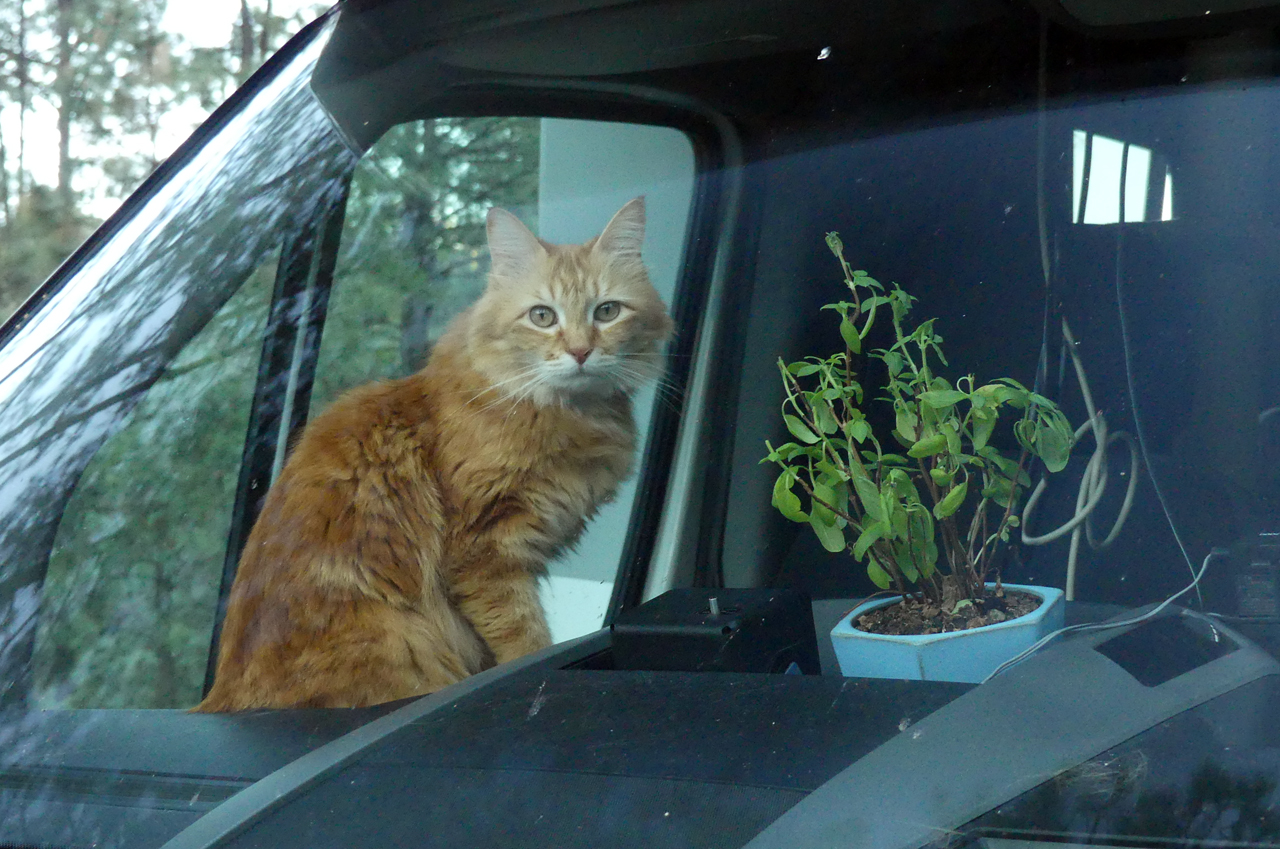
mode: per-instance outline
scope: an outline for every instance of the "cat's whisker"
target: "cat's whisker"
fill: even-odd
[[[662,403],[673,413],[679,414],[681,410],[684,398],[683,393],[679,392],[673,387],[664,387],[660,385],[659,390],[655,395],[655,400]]]
[[[482,389],[466,402],[468,406],[482,396],[492,392],[497,391],[510,384],[520,381],[526,380],[532,375],[537,373],[541,367],[539,365],[535,365],[522,370],[516,374],[506,379],[493,384]],[[508,393],[502,393],[505,398]]]
[[[468,405],[489,392],[498,392],[497,397],[479,409],[480,413],[507,402],[514,403],[526,397],[528,393],[521,391],[514,392],[507,388],[512,384],[517,384],[522,390],[539,384],[543,379],[543,365],[535,364],[520,371],[511,377],[485,388],[470,400]]]
[[[656,363],[649,361],[638,365],[631,363],[620,361],[613,365],[613,371],[623,377],[643,383],[653,382],[661,386],[674,386],[674,382],[662,367],[661,363]]]
[[[682,393],[676,391],[674,387],[659,385],[655,385],[655,389],[653,397],[654,403],[660,404],[670,411],[679,413],[683,399]]]
[[[520,403],[529,397],[541,386],[547,382],[545,376],[540,374],[530,383],[525,388],[519,395],[512,398],[511,408],[504,418],[504,423],[509,420],[519,407]]]
[[[653,381],[659,385],[670,382],[669,378],[660,371],[638,368],[629,364],[617,363],[612,370],[619,375],[634,383],[639,387]]]

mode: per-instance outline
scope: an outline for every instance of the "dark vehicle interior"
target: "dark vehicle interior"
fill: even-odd
[[[363,709],[203,716],[172,709],[30,710],[16,685],[0,704],[0,844],[18,846],[835,846],[1091,844],[1162,846],[1275,844],[1280,826],[1280,743],[1271,720],[1280,667],[1280,339],[1270,328],[1280,309],[1280,87],[1280,11],[1261,3],[1210,4],[911,0],[892,4],[718,0],[508,2],[349,0],[310,30],[333,26],[309,85],[349,150],[331,166],[347,182],[358,158],[398,125],[446,116],[525,116],[662,125],[688,135],[697,167],[671,310],[679,328],[670,350],[668,404],[655,404],[604,628],[420,699]],[[1009,374],[1058,401],[1074,425],[1088,415],[1060,328],[1069,322],[1095,404],[1130,441],[1081,445],[1037,506],[1037,534],[1070,521],[1089,452],[1105,453],[1113,477],[1097,508],[1097,538],[1121,515],[1114,543],[1094,548],[1067,540],[1011,547],[1001,570],[1006,582],[1071,587],[1067,624],[1093,623],[1150,609],[1205,573],[1195,590],[1146,623],[1072,635],[982,685],[841,677],[826,635],[838,617],[876,589],[863,570],[772,509],[764,441],[785,439],[777,364],[842,344],[821,306],[838,298],[839,269],[822,238],[837,230],[854,265],[911,288],[919,318],[938,317],[950,360],[986,380]],[[247,420],[217,604],[224,606],[240,548],[264,496],[279,443],[306,422],[347,195],[320,191],[300,202],[307,224],[282,250]],[[746,634],[753,612],[794,601],[736,662],[708,667],[698,646],[626,655],[622,635],[657,616],[654,564],[661,559],[695,621],[713,595],[747,611],[731,625]],[[0,635],[0,667],[17,683],[35,637]],[[1143,467],[1127,504],[1131,449]]]

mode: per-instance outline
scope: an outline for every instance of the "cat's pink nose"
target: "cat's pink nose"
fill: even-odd
[[[580,348],[576,349],[568,349],[568,353],[574,358],[579,365],[583,365],[592,352],[593,348]]]

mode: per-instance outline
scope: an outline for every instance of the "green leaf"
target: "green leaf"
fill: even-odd
[[[1007,508],[1013,496],[1014,490],[1014,483],[1006,478],[993,478],[988,486],[982,490],[982,496],[988,498],[1001,507]]]
[[[995,408],[1008,401],[1015,391],[1000,384],[993,383],[982,386],[977,389],[972,393],[975,398],[981,398]],[[978,406],[976,400],[974,406]]]
[[[766,447],[770,453],[759,462],[764,463],[780,463],[791,459],[795,454],[803,452],[805,450],[796,444],[791,442],[785,443],[774,449],[768,441],[766,441]]]
[[[826,459],[821,459],[816,463],[816,467],[823,477],[826,478],[823,482],[829,484],[837,482],[847,481],[850,476]]]
[[[935,409],[945,409],[953,406],[957,403],[968,398],[967,394],[961,391],[952,389],[935,389],[921,393],[919,397],[922,402]]]
[[[778,447],[776,451],[780,460],[788,460],[796,454],[805,450],[794,442],[788,442]]]
[[[795,362],[786,366],[788,372],[797,377],[802,377],[810,375],[820,370],[820,366],[811,362]]]
[[[860,444],[870,435],[871,431],[870,425],[864,420],[850,422],[846,429],[846,436],[851,440]]]
[[[1015,381],[1009,378],[1001,378],[1000,382],[1007,384],[1003,389],[1003,401],[1018,409],[1026,409],[1030,402],[1030,391]]]
[[[914,443],[908,451],[908,455],[913,458],[919,459],[935,455],[947,449],[947,438],[945,434],[935,433]]]
[[[935,467],[930,470],[930,477],[937,486],[942,487],[949,487],[953,481],[954,473],[945,470],[941,468]]]
[[[883,522],[887,519],[880,495],[880,491],[870,479],[862,477],[855,477],[853,481],[855,491],[862,506],[864,514],[874,522]]]
[[[972,411],[973,435],[973,446],[975,451],[979,451],[986,446],[995,428],[998,417],[995,411],[990,408],[979,408],[976,403]],[[982,396],[974,395],[975,401]]]
[[[1045,464],[1046,468],[1052,473],[1060,471],[1067,466],[1072,446],[1070,439],[1063,439],[1062,434],[1053,428],[1043,428],[1036,433],[1035,444],[1035,452]]]
[[[812,444],[819,442],[819,438],[804,422],[794,415],[784,414],[783,417],[786,425],[791,434],[805,443]]]
[[[1074,446],[1074,434],[1064,415],[1055,406],[1043,412],[1033,428],[1029,429],[1034,453],[1042,459],[1050,472],[1061,471],[1067,464],[1071,451]]]
[[[944,422],[944,433],[946,440],[948,453],[954,456],[962,453],[962,447],[960,437],[958,430],[958,423],[954,419]]]
[[[918,416],[903,403],[896,403],[895,408],[896,417],[895,430],[905,439],[909,445],[915,441],[919,422]]]
[[[1031,403],[1040,407],[1051,408],[1055,408],[1056,404],[1048,398],[1042,395],[1032,392],[1027,395]]]
[[[816,398],[811,403],[815,421],[822,433],[828,435],[836,433],[839,429],[839,425],[830,405],[824,398]]]
[[[824,503],[844,512],[847,505],[841,502],[840,493],[831,486],[819,483],[815,483],[813,487],[812,514],[818,517],[823,523],[836,525],[842,527],[844,520],[833,512],[827,507],[823,506]]]
[[[892,351],[886,351],[878,357],[886,364],[890,378],[896,377],[903,369],[905,362],[901,355]]]
[[[835,501],[831,502],[847,514],[854,515],[850,508],[850,493],[848,483],[844,480],[833,486],[833,490]],[[835,524],[839,528],[844,529],[849,523],[843,516],[836,516]]]
[[[772,499],[772,504],[783,516],[792,521],[803,523],[809,521],[809,517],[803,512],[801,501],[790,488],[794,485],[795,475],[794,470],[789,469],[780,474],[774,485]]]
[[[819,517],[818,511],[814,511],[810,516],[810,524],[823,547],[829,552],[837,553],[845,550],[845,541],[843,531],[833,523],[828,523]]]
[[[916,564],[914,550],[903,542],[895,546],[896,564],[905,579],[912,583],[918,582],[920,575]]]
[[[919,531],[913,529],[913,533],[925,541],[923,557],[919,564],[921,574],[925,579],[934,573],[938,555],[934,522],[932,514],[927,510],[921,510],[913,511],[913,520],[919,524]]]
[[[829,248],[835,256],[842,259],[843,245],[839,236],[838,232],[832,231],[826,234],[825,239]]]
[[[910,515],[910,529],[912,542],[911,553],[913,562],[920,575],[926,578],[933,573],[937,555],[934,525],[932,515],[926,509],[914,509]]]
[[[906,538],[908,533],[908,512],[902,503],[897,498],[889,498],[885,508],[889,518],[890,536],[895,539],[901,540]]]
[[[927,579],[935,573],[938,556],[938,548],[936,542],[931,539],[927,544],[925,553],[926,555],[924,563],[921,566],[921,573],[923,578]]]
[[[936,519],[944,519],[954,514],[959,508],[963,502],[967,493],[968,481],[962,481],[949,492],[934,508],[933,512]]]
[[[874,522],[865,526],[855,542],[853,548],[853,557],[859,560],[863,558],[872,545],[883,537],[887,529],[883,522]]]
[[[911,297],[901,289],[896,287],[890,292],[892,310],[896,320],[901,321],[909,310],[911,302]]]
[[[861,351],[861,339],[856,328],[846,315],[842,320],[840,326],[840,331],[841,335],[849,349],[853,353],[858,355]]]
[[[920,503],[920,497],[911,476],[905,471],[901,469],[892,469],[886,479],[886,483],[892,487],[894,493],[907,504]]]
[[[870,557],[867,569],[868,576],[871,580],[878,588],[888,590],[891,586],[892,582],[889,575],[873,557]]]
[[[1029,478],[1024,470],[1014,461],[1003,456],[991,446],[986,446],[977,452],[997,467],[1000,473],[1006,478],[1017,481],[1021,485],[1029,485]]]

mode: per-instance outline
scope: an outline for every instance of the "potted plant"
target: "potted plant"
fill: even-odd
[[[828,552],[848,551],[865,564],[872,582],[893,595],[861,605],[839,622],[832,636],[844,675],[980,681],[1002,662],[1062,624],[1061,590],[1001,584],[997,557],[1019,520],[1015,512],[1021,493],[1030,483],[1026,465],[1037,457],[1051,473],[1064,468],[1073,444],[1073,431],[1057,404],[1007,377],[979,386],[971,373],[951,382],[936,370],[947,365],[933,318],[908,330],[904,323],[915,299],[895,284],[889,289],[847,263],[838,234],[829,233],[826,241],[840,263],[851,299],[824,306],[838,317],[845,350],[779,365],[786,394],[782,418],[795,441],[772,447],[763,461],[780,466],[771,502],[787,519],[808,524]],[[868,400],[856,370],[866,357],[883,364],[886,378],[873,400],[892,405],[892,442],[877,435],[864,410]],[[999,423],[1013,412],[1012,433],[1020,449],[1009,457],[991,443]],[[892,323],[889,347],[864,351],[864,344],[882,319]]]

